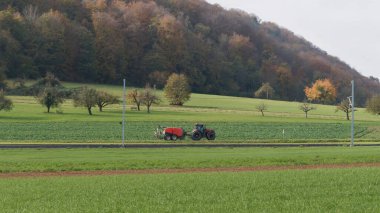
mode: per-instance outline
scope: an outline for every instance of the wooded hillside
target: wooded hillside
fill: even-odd
[[[309,42],[289,31],[269,22],[263,22],[257,17],[238,10],[226,10],[217,5],[212,5],[202,0],[117,0],[113,1],[107,0],[1,0],[0,8],[0,80],[5,78],[38,78],[49,72],[53,73],[61,80],[83,82],[120,83],[122,78],[126,78],[130,86],[144,86],[147,82],[162,88],[168,76],[173,72],[187,75],[193,92],[243,96],[252,96],[262,83],[269,82],[276,92],[275,97],[284,100],[296,100],[301,101],[305,99],[304,88],[311,85],[317,79],[330,78],[337,88],[338,101],[346,98],[350,93],[350,81],[355,78],[357,86],[357,99],[359,104],[364,104],[368,97],[380,92],[380,84],[378,79],[372,77],[366,78],[337,58],[329,55]]]

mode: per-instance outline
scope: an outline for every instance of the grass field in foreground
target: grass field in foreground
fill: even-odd
[[[380,179],[380,168],[356,168],[354,169],[337,169],[294,171],[252,172],[242,173],[207,173],[113,176],[83,177],[42,178],[24,179],[0,179],[1,194],[0,199],[1,211],[8,212],[102,212],[377,212],[380,207]]]
[[[184,148],[162,149],[28,149],[0,150],[0,172],[53,171],[114,170],[143,169],[190,168],[211,168],[234,167],[247,167],[275,165],[308,165],[331,164],[366,163],[380,162],[380,147],[357,147],[353,148],[345,147],[322,147],[320,148],[219,148],[214,149],[202,148]]]

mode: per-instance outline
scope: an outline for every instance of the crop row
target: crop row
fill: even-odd
[[[350,136],[350,125],[341,123],[250,123],[244,123],[219,122],[215,123],[208,123],[207,127],[215,129],[217,134],[217,140],[222,141],[247,140],[279,140],[283,139],[290,140],[321,140],[348,139]],[[9,141],[26,141],[30,140],[47,141],[53,142],[58,141],[88,142],[95,141],[100,142],[115,141],[120,140],[122,127],[119,122],[51,122],[47,123],[0,123],[0,140]],[[160,124],[164,126],[174,126],[183,127],[187,132],[192,129],[194,124],[189,122],[172,122],[168,123],[148,122],[129,122],[126,126],[126,139],[130,141],[149,140],[155,140],[153,133],[154,129]],[[367,127],[363,125],[356,126],[357,137],[362,137],[374,131],[367,131]]]

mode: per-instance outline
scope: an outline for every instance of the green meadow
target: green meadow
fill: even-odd
[[[64,177],[36,177],[0,178],[0,200],[1,212],[175,212],[376,212],[379,207],[380,182],[378,177],[380,173],[379,168],[361,168],[272,171],[246,172],[215,172],[176,174],[144,174]],[[378,147],[338,147],[300,148],[219,148],[215,149],[203,148],[141,149],[0,149],[0,173],[29,172],[40,172],[118,170],[217,168],[230,168],[268,166],[292,166],[337,164],[342,165],[357,163],[373,163],[380,162]]]
[[[380,183],[379,179],[380,169],[376,168],[356,168],[354,169],[333,169],[317,170],[228,173],[163,174],[78,177],[28,178],[0,179],[1,194],[0,199],[1,211],[8,212],[163,212],[377,212],[380,207]]]
[[[312,165],[335,164],[368,163],[373,163],[380,162],[379,147],[322,147],[318,148],[181,148],[159,149],[0,149],[0,173],[17,172],[38,172],[61,171],[85,171],[108,170],[173,169],[206,168],[228,168],[245,167],[268,166],[293,166]]]

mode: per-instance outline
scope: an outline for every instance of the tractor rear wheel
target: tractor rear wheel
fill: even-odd
[[[171,138],[171,140],[176,141],[178,139],[177,135],[172,135]]]
[[[194,131],[192,134],[192,140],[198,141],[199,140],[202,138],[202,134],[198,131]]]
[[[216,134],[214,130],[212,130],[206,133],[206,138],[209,140],[215,140],[216,138]]]
[[[171,136],[166,134],[164,137],[164,140],[168,141],[171,140]]]

